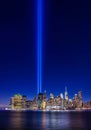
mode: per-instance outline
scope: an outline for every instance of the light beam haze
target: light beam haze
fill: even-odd
[[[37,41],[38,41],[37,46],[37,93],[40,93],[42,90],[42,0],[37,0],[37,28],[38,26],[37,31],[38,35],[37,33],[38,38]]]

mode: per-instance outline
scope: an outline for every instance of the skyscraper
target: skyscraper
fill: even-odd
[[[24,94],[22,97],[22,108],[26,109],[24,108],[26,108],[26,104],[27,98]]]
[[[65,87],[65,100],[69,101],[68,100],[68,96],[67,87]]]
[[[22,109],[22,95],[18,94],[16,94],[11,98],[10,103],[12,110],[17,109]]]

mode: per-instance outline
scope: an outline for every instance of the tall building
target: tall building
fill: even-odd
[[[43,94],[43,100],[47,101],[46,100],[47,96],[46,93],[46,89]]]
[[[82,108],[83,104],[82,93],[82,91],[79,91],[78,94],[79,104],[79,108]]]
[[[65,100],[69,101],[68,100],[68,96],[67,87],[65,87]]]
[[[78,108],[82,108],[83,103],[82,98],[82,92],[80,90],[77,95],[76,93],[74,96],[73,105],[73,106],[78,109]]]
[[[37,110],[38,108],[38,102],[36,97],[35,96],[32,102],[32,107],[30,107],[34,110]]]
[[[39,93],[38,96],[38,108],[41,109],[43,108],[43,110],[46,106],[46,100],[47,96],[46,95],[46,91],[43,92],[45,93]]]
[[[50,95],[50,99],[54,99],[54,96],[51,92]]]
[[[61,99],[63,99],[63,93],[60,94]]]
[[[41,109],[42,105],[43,97],[43,93],[39,93],[38,96],[38,108]]]
[[[14,97],[13,96],[10,100],[10,103],[12,110],[18,109],[22,109],[22,95],[18,94],[15,94]]]
[[[23,95],[22,98],[22,108],[26,109],[27,105],[26,107],[27,96]]]
[[[61,101],[61,106],[63,110],[64,107],[64,97],[62,92],[60,95]]]
[[[82,91],[79,91],[78,93],[78,97],[81,101],[82,99]]]

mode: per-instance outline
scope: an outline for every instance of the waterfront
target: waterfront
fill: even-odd
[[[68,111],[56,112],[49,112],[33,111],[0,111],[0,130],[4,129],[9,130],[26,130],[24,129],[33,130],[87,130],[91,129],[91,112],[87,111],[88,112],[83,112],[77,111],[79,112],[74,111],[66,112]]]

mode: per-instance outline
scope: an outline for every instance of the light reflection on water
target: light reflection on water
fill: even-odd
[[[21,111],[16,112],[2,111],[4,112],[0,112],[0,130],[1,130],[1,128],[5,129],[4,128],[10,129],[14,130],[13,129],[17,130],[17,129],[21,130],[26,129],[33,130],[31,129],[36,130],[84,130],[91,129],[91,112],[19,112]]]
[[[17,111],[19,112],[15,113],[17,112],[11,114],[10,123],[11,128],[17,128],[15,129],[19,128],[23,128],[25,124],[25,116],[23,119],[22,115],[22,112]]]
[[[58,128],[62,129],[66,127],[67,128],[69,128],[70,123],[69,116],[68,114],[64,115],[62,114],[61,116],[60,113],[51,113],[49,114],[43,113],[42,118],[41,122],[42,120],[42,127],[46,129],[47,128],[48,129],[52,128],[50,129],[55,129],[55,125],[57,129]]]

